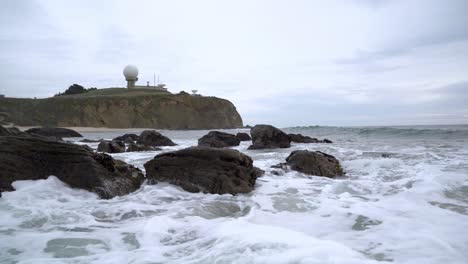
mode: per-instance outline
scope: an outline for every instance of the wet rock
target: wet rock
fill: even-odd
[[[94,153],[85,147],[69,143],[50,141],[38,138],[26,137],[5,136],[0,138],[0,192],[14,190],[10,183],[19,180],[30,180],[45,179],[51,175],[55,176],[67,184],[71,187],[83,189],[96,193],[102,198],[110,198],[117,196],[125,195],[138,189],[144,180],[144,175],[140,170],[120,160],[114,160],[111,156],[101,153]]]
[[[301,143],[319,143],[319,140],[316,138],[312,138],[308,136],[304,136],[301,134],[288,134],[292,142]]]
[[[280,148],[290,148],[290,139],[288,135],[279,129],[270,125],[257,125],[252,128],[250,133],[251,135],[253,144],[248,149],[259,149]]]
[[[106,140],[101,139],[97,140],[87,139],[83,139],[78,142],[89,143],[98,143]]]
[[[25,131],[26,133],[30,133],[48,137],[52,136],[64,138],[62,137],[82,137],[82,135],[75,131],[70,129],[64,128],[60,128],[54,127],[56,128],[44,127],[39,127],[37,128],[32,128]]]
[[[301,172],[310,175],[330,177],[331,178],[344,175],[342,168],[338,160],[334,156],[318,151],[297,150],[292,152],[286,159],[286,164],[293,170]]]
[[[240,141],[235,135],[223,132],[216,131],[212,131],[202,137],[203,138],[198,139],[198,146],[221,148],[233,146],[239,146],[240,142]]]
[[[97,149],[98,152],[115,153],[120,153],[125,152],[125,144],[123,141],[113,140],[109,142],[107,141],[101,141],[98,146]]]
[[[149,146],[141,145],[133,143],[130,143],[127,148],[126,152],[132,152],[149,151],[158,151],[162,149],[160,148]]]
[[[141,145],[152,146],[175,146],[176,144],[171,140],[167,137],[162,135],[154,130],[145,130],[138,136],[137,141],[136,143]]]
[[[12,136],[27,137],[38,138],[46,140],[58,141],[62,141],[62,138],[58,136],[43,136],[38,134],[22,132],[18,128],[14,127],[7,128],[0,126],[0,136]]]
[[[236,134],[236,137],[241,141],[250,141],[251,139],[250,135],[246,133],[244,133],[240,132]]]
[[[288,134],[292,142],[301,143],[334,143],[330,140],[326,139],[320,140],[316,138],[312,138],[308,136],[305,136],[301,134]]]
[[[125,134],[123,135],[115,138],[112,140],[117,140],[122,141],[126,143],[132,143],[136,141],[137,141],[138,135],[134,134]]]
[[[252,159],[239,151],[231,149],[222,149],[203,147],[193,147],[171,152],[158,155],[144,165],[147,173],[147,178],[150,184],[154,184],[159,181],[168,182],[179,186],[185,190],[191,192],[200,192],[216,194],[228,194],[246,193],[251,192],[254,188],[257,177],[261,176],[263,171],[253,166]]]

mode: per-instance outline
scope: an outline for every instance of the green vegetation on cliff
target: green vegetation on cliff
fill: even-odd
[[[75,126],[121,128],[147,128],[170,129],[200,129],[233,128],[242,126],[242,120],[234,105],[229,100],[213,97],[192,96],[184,93],[178,94],[172,94],[151,89],[134,89],[111,88],[90,91],[86,93],[41,99],[0,98],[0,111],[4,117],[4,121],[23,126],[55,126],[68,127]]]

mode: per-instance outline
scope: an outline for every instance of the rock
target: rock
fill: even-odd
[[[233,146],[239,146],[240,142],[240,141],[235,135],[223,132],[217,131],[210,131],[208,134],[203,136],[202,138],[198,139],[198,146],[221,148]]]
[[[250,132],[252,139],[253,144],[247,149],[258,149],[279,148],[290,148],[290,139],[288,135],[282,131],[277,128],[270,125],[257,125],[252,128]]]
[[[112,140],[117,140],[124,141],[126,143],[132,143],[136,141],[138,137],[138,135],[134,134],[125,134],[123,135],[115,138]]]
[[[87,139],[83,139],[78,142],[89,143],[98,143],[106,140],[101,139],[97,140]]]
[[[169,138],[162,135],[154,130],[145,130],[138,136],[137,140],[137,144],[139,144],[149,146],[175,146],[176,144],[169,139]]]
[[[328,139],[324,139],[323,142],[324,143],[334,143],[332,141]]]
[[[132,152],[149,151],[158,151],[162,149],[160,148],[150,146],[140,145],[134,143],[130,143],[127,148],[126,152]]]
[[[55,176],[71,187],[83,189],[96,193],[102,198],[106,199],[118,196],[125,195],[138,189],[144,180],[144,175],[140,170],[119,160],[114,160],[110,155],[99,153],[94,153],[85,147],[69,143],[50,141],[38,138],[28,137],[5,136],[0,138],[0,192],[14,190],[10,183],[19,180],[30,180],[45,179],[51,175]]]
[[[297,150],[292,152],[286,159],[286,164],[290,166],[291,169],[297,171],[310,175],[330,177],[331,178],[344,175],[342,168],[338,160],[334,156],[318,151]]]
[[[19,135],[23,133],[23,132],[16,127],[10,127],[8,128],[7,128],[11,135]]]
[[[18,128],[14,127],[7,128],[0,126],[0,136],[14,136],[27,137],[38,138],[46,140],[58,141],[62,141],[62,139],[60,137],[56,136],[44,136],[32,133],[28,133],[20,131]]]
[[[312,138],[308,136],[304,136],[301,134],[288,134],[292,142],[301,143],[319,143],[319,140],[316,138]]]
[[[11,134],[10,130],[2,126],[0,126],[0,136],[6,136],[11,135]]]
[[[32,128],[25,131],[27,133],[37,134],[38,135],[50,137],[52,136],[64,138],[62,137],[82,137],[82,135],[75,131],[70,129],[65,128],[53,127],[55,128],[47,127],[39,127],[37,128]]]
[[[216,194],[228,194],[246,193],[251,192],[254,188],[256,179],[264,172],[253,166],[252,159],[239,151],[231,149],[222,149],[203,147],[192,147],[172,152],[160,154],[153,159],[144,164],[147,174],[147,178],[150,184],[154,184],[159,181],[168,182],[179,186],[185,190],[191,192],[200,192]]]
[[[117,140],[113,140],[109,142],[107,141],[101,141],[98,146],[97,150],[98,152],[115,153],[120,153],[125,152],[125,143],[122,141]]]
[[[236,137],[241,141],[250,141],[251,139],[250,135],[246,133],[244,133],[240,132],[236,134]]]

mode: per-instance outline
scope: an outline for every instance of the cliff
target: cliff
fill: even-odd
[[[109,88],[89,92],[85,94],[61,96],[43,99],[0,98],[0,113],[6,122],[22,126],[50,126],[71,127],[75,126],[92,127],[127,128],[189,129],[237,128],[242,126],[242,120],[234,105],[229,101],[221,98],[196,96],[185,94],[173,94],[155,91],[150,89],[134,89],[130,90],[118,88]]]

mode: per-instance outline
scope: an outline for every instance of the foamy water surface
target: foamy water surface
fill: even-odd
[[[321,263],[374,263],[383,262],[406,263],[468,263],[468,126],[449,127],[381,128],[340,128],[326,127],[290,128],[285,131],[334,140],[335,144],[294,144],[291,149],[247,151],[250,142],[243,142],[237,149],[252,157],[256,166],[266,171],[265,175],[257,180],[256,190],[250,194],[233,196],[189,193],[169,184],[146,185],[131,195],[102,201],[94,194],[83,190],[71,189],[54,177],[43,180],[14,182],[17,191],[4,193],[0,201],[0,263]],[[347,175],[343,180],[307,176],[297,172],[291,172],[278,176],[272,174],[270,166],[283,161],[295,149],[319,150],[336,156],[342,163]],[[206,131],[161,131],[180,145],[173,147],[164,147],[163,152],[193,146]],[[143,168],[143,164],[162,151],[114,154],[113,157]],[[120,131],[104,132],[84,132],[86,139],[110,139],[124,133]],[[88,144],[95,149],[98,144]],[[233,133],[240,130],[226,130]]]

